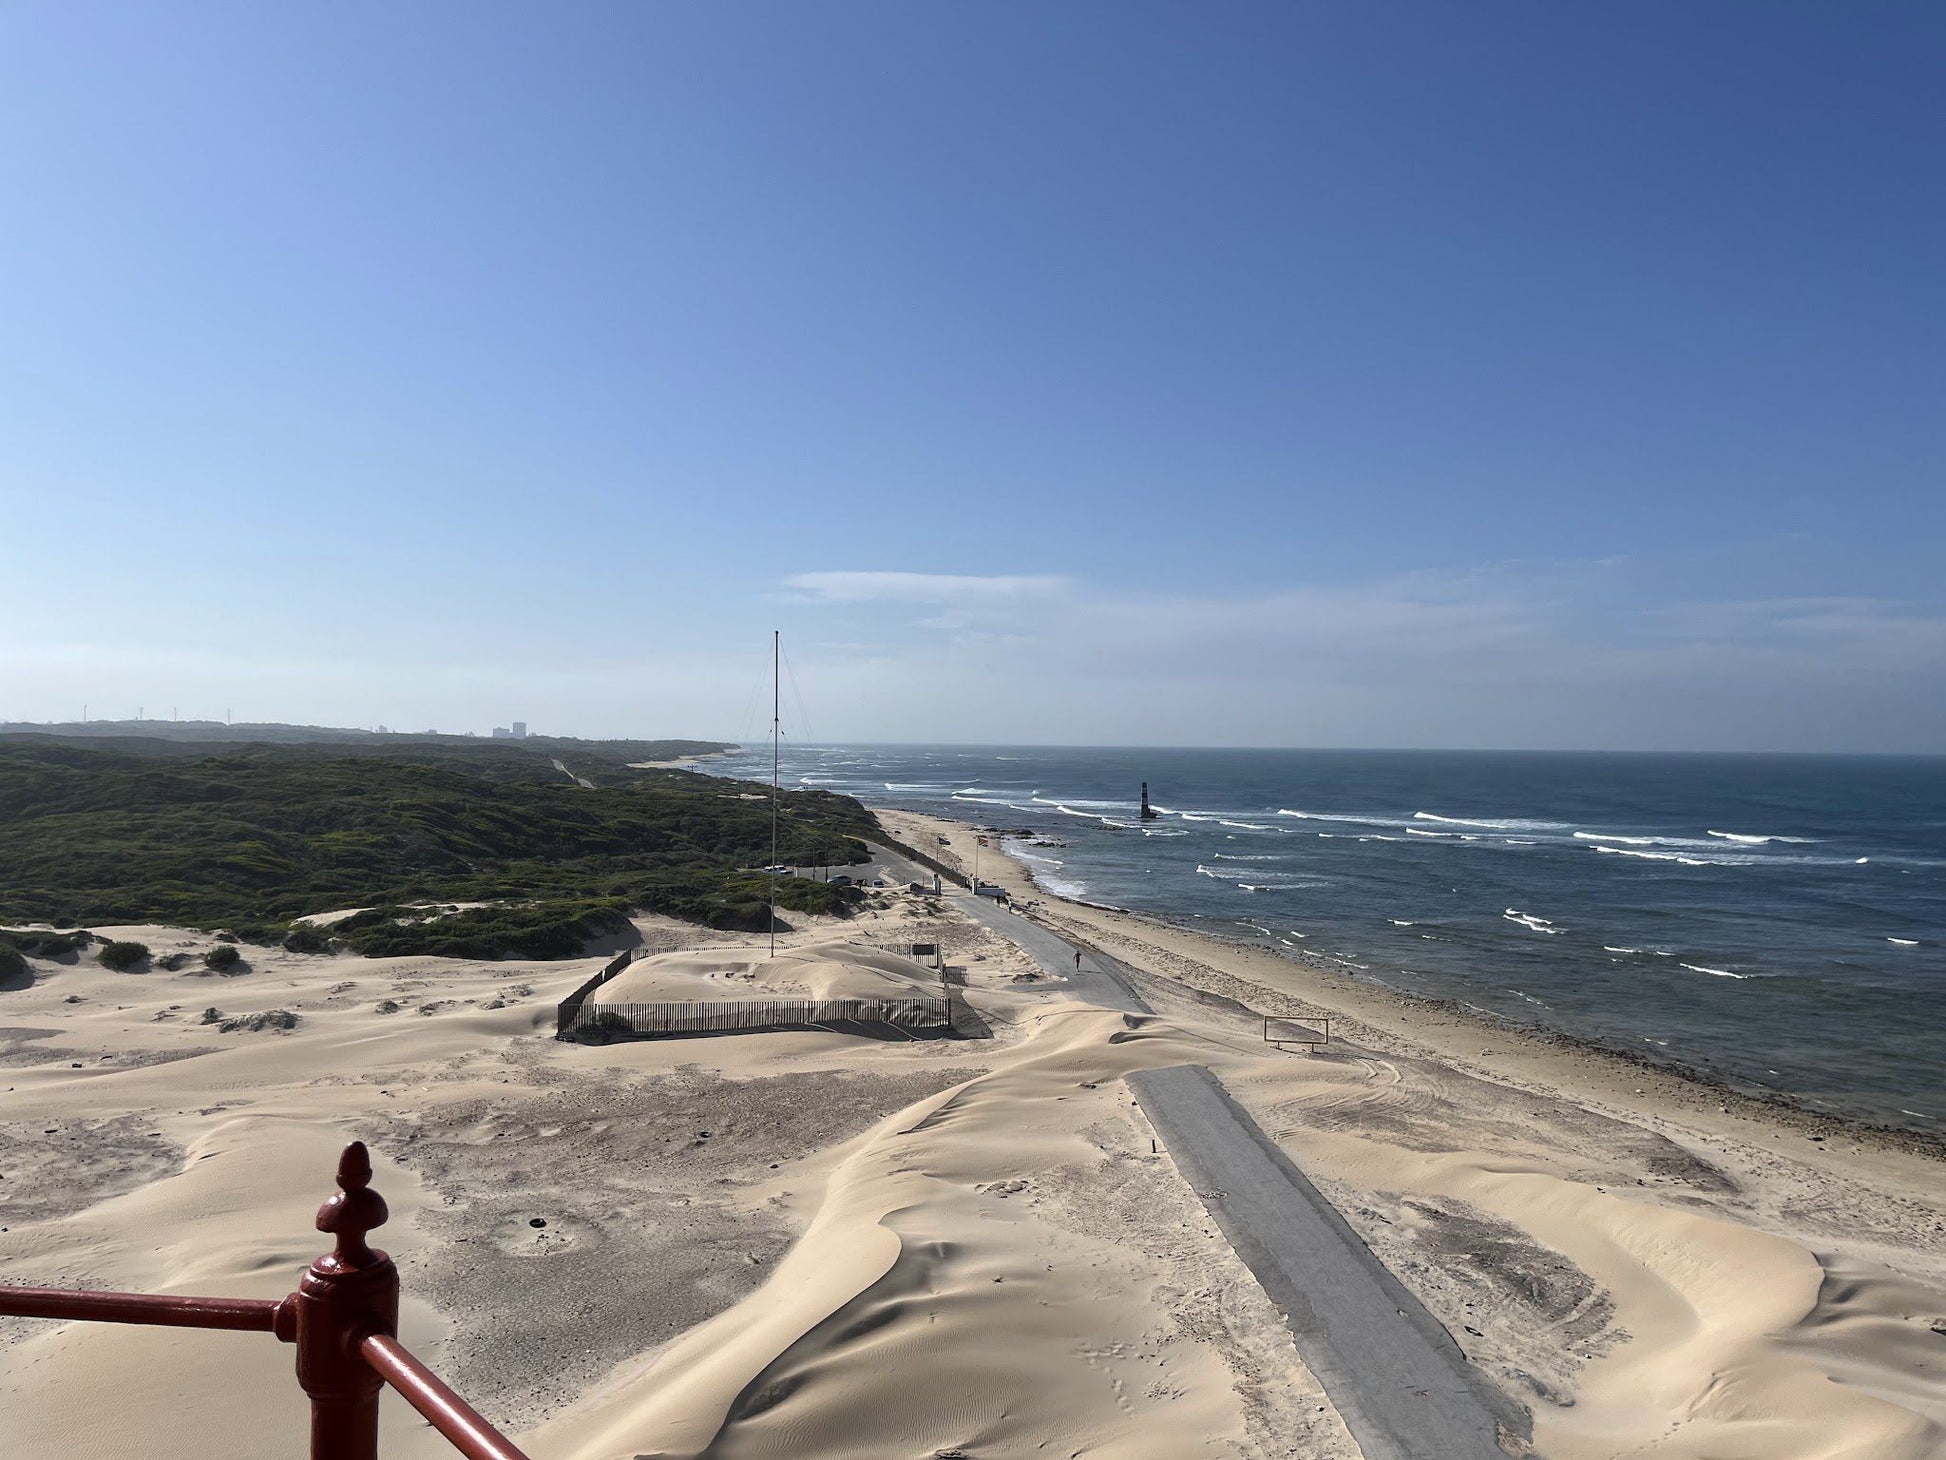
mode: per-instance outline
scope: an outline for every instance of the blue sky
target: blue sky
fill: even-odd
[[[1946,10],[1923,4],[1093,5],[10,5],[0,22],[0,522],[10,583],[0,599],[0,719],[153,712],[476,729],[515,718],[565,733],[745,735],[771,626],[783,627],[815,735],[896,740],[1946,751],[1946,189]]]

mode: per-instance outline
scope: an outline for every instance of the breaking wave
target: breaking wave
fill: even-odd
[[[1552,924],[1550,920],[1536,915],[1525,913],[1509,907],[1503,911],[1503,918],[1516,923],[1538,933],[1557,935],[1567,931]]]
[[[1469,818],[1451,817],[1424,811],[1415,811],[1413,819],[1494,831],[1541,831],[1566,829],[1571,823],[1540,819],[1520,818]]]

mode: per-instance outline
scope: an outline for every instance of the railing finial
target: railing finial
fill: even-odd
[[[336,1235],[333,1257],[341,1268],[355,1268],[370,1265],[377,1257],[364,1241],[366,1234],[387,1221],[389,1213],[383,1197],[369,1186],[373,1171],[366,1145],[356,1140],[347,1146],[340,1157],[336,1180],[340,1190],[321,1206],[315,1219],[318,1230]]]

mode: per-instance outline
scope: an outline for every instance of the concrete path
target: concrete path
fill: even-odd
[[[1367,1460],[1502,1460],[1527,1448],[1500,1444],[1500,1435],[1526,1435],[1528,1419],[1474,1370],[1449,1334],[1374,1256],[1337,1211],[1202,1066],[1180,1066],[1136,1073],[1128,1081],[1173,1158],[1274,1303],[1284,1312],[1301,1355],[1326,1389]]]
[[[1529,1418],[1473,1368],[1448,1333],[1375,1257],[1338,1212],[1204,1067],[1180,1066],[1134,1074],[1127,1081],[1176,1162],[1239,1255],[1286,1317],[1301,1356],[1317,1376],[1368,1460],[1504,1460],[1508,1454],[1526,1455]],[[1065,979],[1080,998],[1128,1013],[1150,1012],[1120,965],[1104,955],[1084,951],[1077,971],[1074,945],[1039,924],[987,900],[960,893],[955,905],[1019,945],[1047,972]]]

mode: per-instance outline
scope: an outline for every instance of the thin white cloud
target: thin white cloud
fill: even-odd
[[[1864,598],[1749,599],[1617,610],[1603,565],[1579,563],[1397,575],[1364,583],[1304,585],[1239,595],[1132,590],[1065,579],[862,573],[802,576],[792,586],[838,580],[829,596],[808,600],[807,617],[870,601],[880,638],[871,664],[831,651],[819,668],[869,715],[907,728],[856,728],[860,738],[1179,743],[1637,746],[1644,748],[1924,748],[1938,732],[1946,616],[1917,606]],[[921,723],[918,705],[961,705],[950,724]],[[1030,583],[1039,595],[994,587]]]
[[[1004,603],[1046,599],[1067,593],[1074,585],[1072,579],[1051,575],[958,575],[892,571],[835,571],[796,574],[784,584],[804,601],[830,603],[903,602],[939,606]]]

